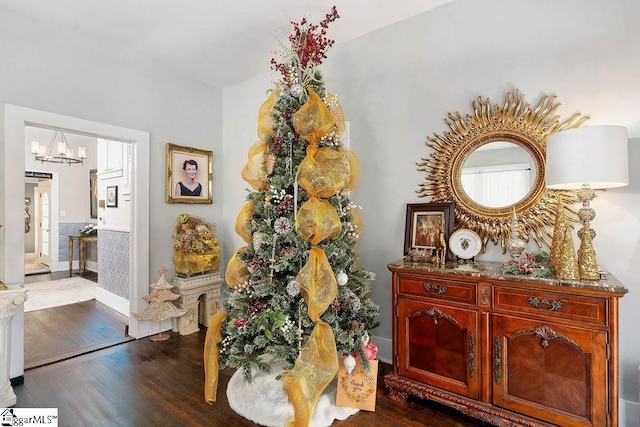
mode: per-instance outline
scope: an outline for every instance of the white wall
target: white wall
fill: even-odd
[[[221,222],[223,177],[218,173],[222,160],[222,90],[181,76],[164,67],[149,62],[132,54],[122,52],[109,45],[98,45],[94,40],[78,37],[74,32],[34,21],[0,7],[0,58],[4,58],[5,66],[0,69],[0,104],[13,104],[133,129],[151,132],[150,163],[150,246],[153,250],[150,260],[150,278],[155,279],[160,268],[164,265],[170,268],[173,252],[171,238],[177,214],[185,211],[217,223]],[[165,204],[165,144],[168,142],[214,151],[214,205]],[[4,196],[0,193],[0,204]]]
[[[0,58],[4,58],[4,66],[0,68],[0,105],[10,104],[123,128],[144,130],[151,134],[148,160],[149,204],[139,210],[150,213],[147,223],[151,232],[147,233],[151,252],[146,276],[155,281],[162,266],[170,268],[173,251],[171,239],[177,214],[185,212],[204,217],[212,222],[220,222],[223,178],[216,173],[222,157],[214,155],[214,205],[169,205],[165,203],[165,143],[172,142],[220,153],[222,145],[222,90],[181,76],[165,68],[91,40],[79,37],[72,31],[40,23],[0,7]],[[6,239],[5,227],[0,229],[0,279],[9,285],[19,285],[23,279],[15,267],[15,258],[10,252],[17,246],[22,254],[22,240]],[[13,160],[8,154],[2,161],[0,172],[0,224],[4,224],[8,205],[7,200],[23,199],[24,186],[10,187],[6,181],[5,172]],[[13,349],[21,355],[23,315],[18,313],[12,323],[12,377],[22,374],[22,359],[15,361]],[[6,132],[0,132],[0,152],[14,153],[22,164],[24,139],[15,137],[5,140]],[[132,310],[139,311],[142,301],[132,301]],[[137,281],[132,284],[136,289],[149,284]]]
[[[636,326],[640,324],[640,286],[637,281],[640,246],[640,176],[634,167],[640,160],[640,81],[640,28],[637,24],[640,8],[638,0],[589,1],[577,0],[551,1],[457,0],[429,12],[332,48],[322,69],[330,92],[337,93],[350,127],[351,148],[357,152],[361,166],[360,182],[353,194],[354,202],[362,206],[363,233],[359,243],[362,265],[377,273],[372,297],[381,307],[381,326],[374,332],[383,342],[391,337],[391,285],[386,263],[402,258],[406,203],[428,202],[416,196],[417,187],[426,179],[425,174],[417,171],[416,162],[429,155],[430,149],[424,144],[427,136],[449,130],[443,120],[449,112],[471,113],[471,101],[480,96],[502,104],[505,92],[516,88],[525,94],[525,100],[534,105],[542,95],[556,94],[561,105],[558,114],[564,119],[577,112],[592,116],[587,125],[614,124],[629,127],[631,185],[600,194],[593,204],[598,216],[592,224],[598,234],[594,243],[600,264],[628,287],[631,292],[621,301],[620,374],[622,399],[637,402],[637,374],[640,363],[640,335]],[[246,185],[239,176],[248,148],[257,138],[255,131],[257,112],[276,76],[266,75],[224,90],[225,222],[232,225],[243,203]],[[637,406],[624,404],[621,426],[637,426]],[[224,235],[226,260],[242,240],[230,228]],[[490,247],[480,260],[503,261],[507,258],[497,247]]]
[[[127,144],[119,141],[110,141],[99,138],[97,141],[97,146],[98,158],[104,160],[99,161],[97,170],[98,184],[98,226],[102,228],[106,228],[124,231],[130,231],[130,225],[131,195],[129,189],[128,196],[125,195],[125,188],[130,185],[130,180],[126,178],[130,176],[130,172],[125,172],[125,169],[130,169],[127,159]],[[115,201],[116,206],[107,206],[107,189],[110,187],[115,187]],[[108,158],[114,158],[114,153],[117,158],[108,162]],[[101,201],[104,203],[101,208]]]
[[[241,176],[241,170],[246,161],[249,147],[258,140],[257,125],[258,109],[262,103],[269,95],[268,91],[273,88],[269,75],[265,74],[263,76],[239,85],[225,89],[223,98],[224,112],[223,129],[224,151],[224,178],[225,182],[224,193],[224,218],[225,226],[218,230],[219,237],[224,243],[222,247],[223,262],[221,268],[226,267],[226,263],[231,257],[237,248],[246,244],[234,231],[235,223],[237,216],[245,202],[250,186]]]

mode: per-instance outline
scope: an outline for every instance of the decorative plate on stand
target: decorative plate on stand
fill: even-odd
[[[464,259],[470,259],[475,257],[480,251],[482,247],[482,241],[477,233],[468,229],[459,229],[450,236],[449,243],[450,250],[457,258]]]

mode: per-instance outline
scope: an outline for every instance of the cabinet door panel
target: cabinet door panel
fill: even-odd
[[[471,397],[477,397],[478,391],[476,352],[478,348],[477,313],[473,311],[443,306],[434,306],[427,303],[400,299],[398,303],[398,373],[428,384]]]
[[[571,426],[606,425],[606,387],[595,387],[594,384],[606,384],[607,361],[606,356],[607,337],[606,333],[504,316],[495,315],[493,320],[494,342],[494,404],[517,411],[534,414],[539,418],[561,425]]]

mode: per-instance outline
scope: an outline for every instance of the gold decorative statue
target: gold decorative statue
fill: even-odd
[[[433,259],[435,264],[440,267],[444,267],[446,260],[447,246],[445,236],[444,224],[440,224],[439,233],[438,239],[436,243],[436,248],[435,255]]]

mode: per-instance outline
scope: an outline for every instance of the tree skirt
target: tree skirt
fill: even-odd
[[[243,376],[242,370],[238,370],[234,373],[227,386],[227,395],[230,407],[241,416],[263,426],[272,427],[282,427],[288,417],[293,415],[293,408],[288,399],[281,381],[275,377],[279,375],[280,369],[273,369],[273,373],[256,372],[253,376],[252,382],[248,383]],[[335,378],[325,390],[318,400],[311,422],[309,427],[324,427],[329,426],[333,423],[334,419],[343,420],[358,412],[357,408],[339,407],[335,404],[337,386]]]

